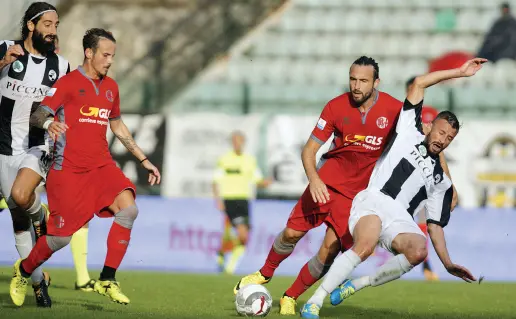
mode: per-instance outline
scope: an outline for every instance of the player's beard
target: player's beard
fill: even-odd
[[[36,28],[32,35],[32,42],[33,48],[43,55],[45,55],[51,52],[54,52],[55,48],[55,36],[47,35],[46,38],[43,34],[38,32]],[[45,40],[47,39],[51,41],[49,41]]]
[[[436,143],[431,143],[428,136],[427,136],[424,141],[423,143],[427,149],[430,154],[434,156],[438,156],[443,149],[443,145]],[[434,144],[436,148],[438,145],[438,150],[436,151],[433,150],[434,146]]]
[[[362,98],[358,100],[355,100],[353,96],[352,100],[355,107],[359,107],[367,101],[372,96],[374,89],[372,89],[372,90],[365,94],[364,94]],[[351,94],[353,94],[352,91]]]

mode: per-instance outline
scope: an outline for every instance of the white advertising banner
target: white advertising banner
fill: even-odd
[[[316,124],[318,117],[313,115],[307,116],[278,115],[270,118],[266,123],[266,127],[265,168],[268,174],[274,178],[274,183],[264,191],[269,195],[288,196],[297,196],[301,195],[308,183],[301,160],[301,152],[311,133]],[[320,149],[317,155],[317,160],[328,150],[332,136],[327,143]]]
[[[230,133],[236,130],[242,131],[246,138],[245,152],[256,156],[258,152],[261,126],[263,116],[259,115],[239,116],[216,113],[196,113],[194,114],[169,116],[167,126],[166,154],[164,161],[164,175],[162,195],[172,197],[212,197],[212,183],[217,161],[219,157],[231,149]]]
[[[465,120],[459,134],[453,142],[445,152],[453,181],[458,192],[460,205],[468,208],[475,207],[516,207],[516,129],[514,121],[495,121]]]

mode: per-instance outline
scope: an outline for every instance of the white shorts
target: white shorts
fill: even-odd
[[[376,215],[382,220],[382,228],[379,242],[382,247],[390,252],[395,253],[392,249],[392,243],[396,236],[402,233],[413,233],[425,236],[411,216],[400,204],[390,197],[382,193],[378,190],[371,189],[367,189],[358,193],[353,200],[349,221],[349,228],[352,235],[353,231],[360,218],[370,215]]]
[[[20,169],[25,168],[29,168],[38,174],[45,180],[48,170],[47,166],[43,158],[47,153],[43,147],[34,147],[29,149],[26,153],[15,155],[4,155],[0,154],[0,186],[2,194],[6,198],[10,196],[12,186]]]

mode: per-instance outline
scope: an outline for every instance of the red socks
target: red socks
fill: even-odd
[[[292,286],[288,288],[284,295],[297,299],[301,295],[319,280],[319,278],[314,278],[311,274],[309,270],[308,263],[306,263],[301,270],[295,281]]]
[[[292,253],[284,254],[278,254],[274,249],[272,246],[264,265],[260,270],[261,274],[264,276],[269,278],[273,276],[274,272],[278,267],[282,261],[289,257]]]
[[[45,262],[52,256],[53,252],[50,248],[47,243],[47,236],[41,236],[36,243],[36,244],[31,251],[28,257],[22,261],[21,265],[23,270],[28,274],[32,274],[34,270]]]
[[[113,222],[112,226],[109,233],[107,241],[107,253],[105,262],[105,266],[107,266],[116,269],[119,267],[125,255],[130,239],[131,229],[126,228],[122,226],[117,223]]]

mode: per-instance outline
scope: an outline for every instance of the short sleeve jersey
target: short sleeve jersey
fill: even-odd
[[[78,69],[59,79],[47,94],[41,105],[55,116],[55,120],[68,124],[68,130],[57,139],[52,150],[54,161],[51,169],[58,170],[66,170],[76,172],[85,172],[114,162],[109,151],[106,135],[109,121],[120,117],[120,103],[118,87],[116,82],[108,76],[96,81],[89,78],[80,66]]]
[[[231,151],[219,158],[214,178],[220,189],[220,196],[225,199],[249,199],[252,195],[251,188],[252,184],[259,183],[263,178],[261,171],[257,165],[256,160],[253,156],[246,154],[237,155],[234,151]]]
[[[398,115],[402,107],[403,103],[386,93],[374,91],[374,105],[364,114],[351,103],[351,96],[348,92],[331,100],[324,108],[310,137],[322,145],[333,135],[333,140],[329,151],[323,155],[318,165],[318,174],[327,186],[352,199],[357,193],[366,188],[376,162],[386,147],[394,132]]]

